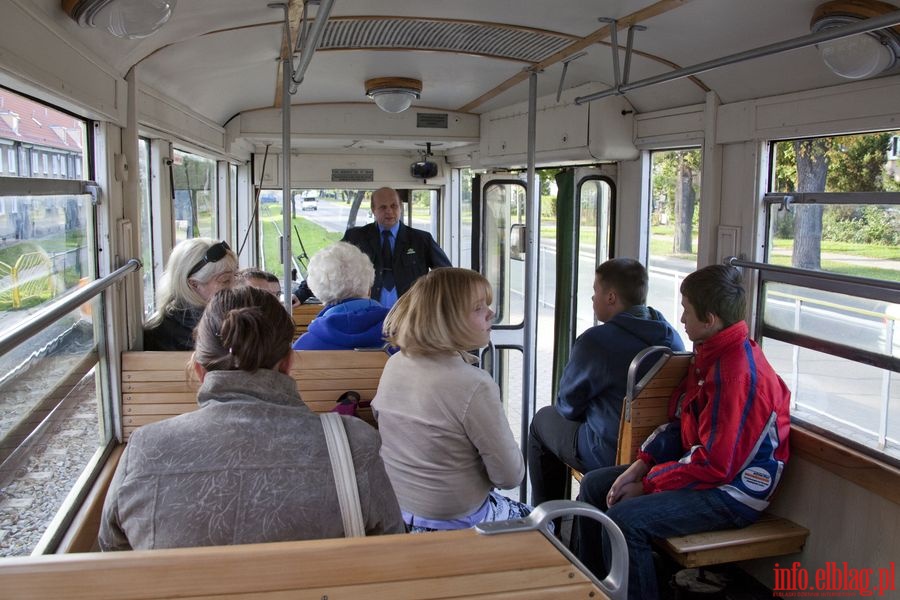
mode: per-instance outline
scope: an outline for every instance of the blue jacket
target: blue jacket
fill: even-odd
[[[684,349],[680,336],[658,311],[650,307],[638,306],[622,312],[606,323],[589,329],[577,338],[560,382],[556,408],[562,416],[570,420],[582,422],[577,435],[577,456],[588,470],[614,465],[617,445],[620,416],[625,393],[628,368],[636,354],[647,347],[657,345],[669,347],[679,352]]]
[[[303,334],[293,345],[294,350],[341,350],[359,348],[376,348],[384,345],[382,325],[388,309],[376,301],[369,299],[357,298],[347,300],[325,307],[310,324],[307,333]]]

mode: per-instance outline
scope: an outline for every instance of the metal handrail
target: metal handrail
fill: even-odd
[[[483,522],[476,525],[475,529],[479,534],[492,535],[530,531],[539,531],[577,568],[596,586],[613,600],[626,600],[628,596],[628,579],[629,569],[627,541],[618,525],[602,511],[591,505],[580,501],[560,500],[553,500],[542,503],[534,508],[527,517],[504,521]],[[609,539],[611,547],[611,565],[607,575],[602,581],[584,565],[556,536],[551,529],[553,520],[568,516],[576,516],[589,518],[599,522]]]
[[[607,90],[575,98],[575,103],[579,105],[610,96],[623,94],[632,90],[687,77],[720,67],[814,45],[824,42],[894,26],[900,24],[900,10],[877,17],[870,18],[837,28],[833,28],[726,56],[637,81],[629,84],[618,85]]]
[[[4,355],[12,349],[91,299],[129,274],[141,268],[142,264],[140,260],[132,258],[123,266],[106,276],[94,281],[77,291],[37,313],[27,321],[0,337],[0,356]]]
[[[314,22],[309,31],[296,66],[292,65],[290,77],[290,94],[296,93],[298,85],[303,81],[308,66],[318,46],[325,31],[325,26],[332,9],[333,0],[321,0]]]
[[[730,256],[724,259],[723,263],[728,266],[742,267],[756,269],[762,272],[766,271],[791,275],[807,277],[851,285],[872,288],[900,291],[900,282],[884,280],[876,280],[824,271],[816,271],[744,260],[734,256]]]

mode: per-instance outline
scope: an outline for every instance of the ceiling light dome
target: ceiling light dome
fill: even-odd
[[[860,79],[876,75],[894,67],[900,54],[900,34],[896,28],[887,28],[816,44],[826,66],[836,74],[847,79]],[[900,10],[900,8],[878,0],[833,0],[820,5],[814,12],[810,26],[813,33],[841,27],[854,22]]]
[[[177,0],[62,0],[63,10],[83,27],[103,27],[117,37],[135,39],[146,37],[152,34],[168,21],[172,16]]]
[[[381,110],[391,113],[400,113],[409,108],[413,100],[419,99],[422,88],[422,82],[416,79],[397,77],[383,77],[366,80],[365,85],[366,95],[374,100],[376,104]]]

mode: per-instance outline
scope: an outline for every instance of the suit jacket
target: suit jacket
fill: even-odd
[[[452,266],[450,261],[430,233],[409,227],[401,223],[399,227],[394,245],[392,265],[398,296],[406,292],[417,279],[435,268]],[[358,247],[371,259],[375,269],[375,279],[371,292],[372,299],[380,298],[382,286],[382,263],[381,252],[382,238],[376,222],[364,226],[348,229],[342,240]]]

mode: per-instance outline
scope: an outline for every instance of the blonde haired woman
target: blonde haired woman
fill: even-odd
[[[199,321],[207,302],[216,292],[233,286],[237,267],[237,258],[226,242],[207,238],[195,238],[179,242],[173,250],[157,289],[157,310],[145,323],[144,338],[144,350],[190,350],[194,349],[193,331]]]
[[[439,268],[420,278],[398,301],[385,320],[384,329],[390,343],[401,350],[387,361],[373,404],[383,442],[381,454],[410,532],[467,528],[484,521],[503,520],[527,515],[531,508],[500,495],[493,488],[509,489],[520,485],[525,471],[522,454],[512,435],[502,407],[499,388],[488,373],[471,364],[476,360],[467,351],[488,345],[493,313],[491,287],[484,277],[469,269]]]

